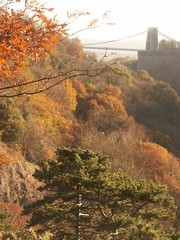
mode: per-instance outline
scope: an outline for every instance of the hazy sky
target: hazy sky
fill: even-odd
[[[84,17],[79,18],[76,22],[70,25],[70,32],[74,32],[82,28],[86,27],[90,19],[99,18],[100,21],[102,14],[108,10],[110,11],[109,15],[110,19],[105,22],[111,22],[116,24],[111,26],[104,24],[96,29],[83,31],[75,35],[81,39],[117,39],[128,36],[145,31],[150,27],[158,27],[158,30],[173,38],[178,41],[180,41],[180,0],[112,0],[63,0],[65,1],[57,0],[46,0],[46,2],[56,10],[54,11],[58,14],[58,18],[63,22],[67,17],[67,12],[80,11],[87,10],[91,12],[91,16],[86,18]],[[146,38],[146,35],[142,35],[138,38]]]

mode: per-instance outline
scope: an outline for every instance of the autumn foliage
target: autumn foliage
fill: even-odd
[[[0,163],[2,164],[6,163],[4,164],[7,164],[13,161],[13,158],[7,155],[9,154],[6,153],[2,153],[4,154],[0,154]]]
[[[180,193],[180,187],[178,181],[180,174],[180,160],[173,155],[172,153],[168,152],[168,150],[161,146],[157,144],[150,142],[143,142],[141,146],[141,154],[139,158],[140,159],[141,159],[140,163],[146,173],[146,176],[150,176],[149,177],[157,182],[160,182],[166,184],[170,186],[170,190],[175,192]]]
[[[28,61],[33,61],[35,64],[41,57],[45,57],[47,51],[51,50],[53,45],[57,43],[66,33],[65,28],[66,24],[58,24],[54,19],[50,19],[46,16],[47,11],[52,11],[52,9],[47,8],[45,5],[36,0],[32,1],[27,0],[19,1],[8,0],[5,4],[3,0],[0,3],[0,70],[0,76],[1,86],[14,86],[14,88],[19,84],[25,81],[26,83],[29,79],[21,79],[20,75],[24,68],[28,66]],[[18,11],[15,11],[12,4],[15,4],[17,2],[21,2],[22,9]]]
[[[7,218],[6,220],[6,224],[9,224],[13,230],[22,230],[26,226],[28,218],[30,217],[26,216],[22,216],[21,213],[23,209],[22,207],[21,207],[17,204],[10,203],[6,203],[0,202],[0,213],[1,213],[5,210],[9,213]]]
[[[143,71],[137,73],[130,71],[118,61],[98,61],[95,54],[84,52],[82,44],[78,38],[68,38],[67,28],[69,23],[61,24],[54,19],[48,18],[48,13],[53,11],[37,0],[0,0],[0,129],[0,135],[2,147],[0,151],[0,167],[9,167],[11,162],[23,160],[40,166],[49,158],[54,158],[56,149],[73,146],[97,151],[109,156],[113,172],[121,169],[124,173],[138,179],[143,178],[149,181],[153,180],[157,183],[167,184],[171,193],[178,199],[180,195],[179,181],[180,177],[180,153],[179,149],[180,143],[180,126],[179,122],[180,116],[180,103],[178,94],[167,84],[153,79],[147,72]],[[85,13],[82,12],[79,16],[77,12],[73,14],[68,13],[68,17],[72,16],[77,18]],[[21,8],[16,11],[13,4],[20,4]],[[97,23],[96,19],[90,22],[88,28]]]

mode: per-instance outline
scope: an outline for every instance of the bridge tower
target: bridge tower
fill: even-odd
[[[158,29],[155,27],[152,27],[148,28],[148,30],[146,42],[146,49],[147,51],[152,50],[158,50]]]

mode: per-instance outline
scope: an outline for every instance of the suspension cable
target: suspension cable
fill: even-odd
[[[164,37],[170,41],[172,41],[177,43],[179,42],[174,39],[159,31],[158,32],[159,34]]]
[[[91,45],[96,45],[100,44],[109,43],[120,41],[128,39],[142,34],[147,32],[147,30],[142,32],[141,32],[130,36],[119,39],[112,40],[108,41],[100,42],[91,43],[83,44],[84,46]]]

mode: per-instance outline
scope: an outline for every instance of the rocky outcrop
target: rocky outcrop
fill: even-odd
[[[40,198],[40,192],[36,190],[40,184],[32,175],[33,174],[35,170],[35,166],[25,161],[19,160],[21,161],[16,161],[5,164],[1,163],[0,166],[0,201],[4,202],[17,203],[21,205],[23,205],[33,201],[36,199]]]

